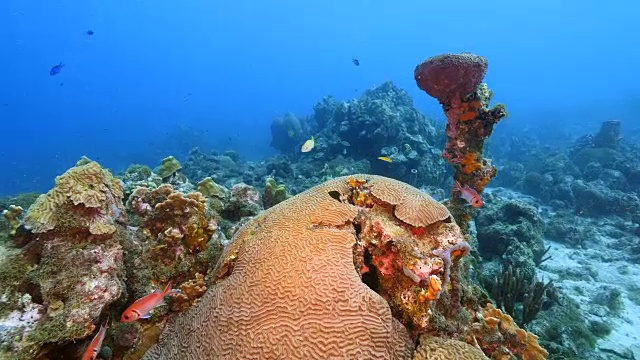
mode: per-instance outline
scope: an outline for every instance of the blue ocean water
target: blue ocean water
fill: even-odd
[[[603,120],[615,118],[623,121],[623,133],[640,127],[640,72],[636,65],[640,52],[635,16],[640,5],[616,2],[542,0],[533,2],[495,1],[482,2],[410,1],[395,2],[366,0],[340,1],[168,1],[29,1],[7,0],[0,7],[0,185],[0,195],[51,189],[54,178],[85,155],[114,170],[124,169],[131,163],[157,165],[164,156],[184,154],[193,147],[234,149],[249,160],[271,155],[269,126],[273,118],[287,112],[307,114],[324,95],[350,100],[375,84],[390,80],[410,92],[420,110],[430,117],[442,117],[439,104],[416,87],[412,69],[427,57],[446,52],[471,51],[488,58],[490,65],[486,80],[496,93],[495,100],[506,103],[512,118],[499,128],[499,132],[543,131],[544,135],[567,132],[576,136],[595,130]],[[58,75],[50,76],[49,69],[60,62],[66,64]],[[354,57],[360,60],[358,68],[351,63]]]

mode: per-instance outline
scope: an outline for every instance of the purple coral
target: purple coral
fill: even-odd
[[[417,66],[414,72],[414,76],[418,86],[421,89],[444,104],[459,100],[475,91],[484,77],[488,67],[488,63],[487,59],[481,56],[470,53],[462,53],[460,54],[443,54],[432,57]]]

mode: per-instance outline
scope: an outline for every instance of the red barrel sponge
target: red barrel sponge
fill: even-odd
[[[439,100],[443,105],[461,99],[475,91],[480,84],[485,75],[488,65],[487,58],[467,52],[459,54],[443,54],[432,57],[417,66],[414,72],[415,79],[419,88],[431,96]]]

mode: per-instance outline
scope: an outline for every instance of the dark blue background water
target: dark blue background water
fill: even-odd
[[[640,107],[639,33],[636,25],[639,6],[609,2],[568,0],[515,1],[430,1],[393,1],[342,0],[306,1],[206,0],[50,1],[4,0],[0,8],[0,194],[49,190],[56,175],[68,169],[84,154],[117,171],[132,163],[158,164],[164,156],[183,153],[193,146],[237,149],[249,160],[272,154],[269,126],[273,118],[288,111],[308,115],[316,101],[329,94],[347,100],[388,79],[410,92],[419,108],[432,118],[442,116],[438,103],[416,88],[412,71],[419,62],[437,53],[469,51],[488,57],[490,64],[487,79],[498,101],[507,103],[512,118],[500,126],[502,131],[517,131],[540,123],[545,130],[591,131],[600,121],[618,117],[626,130],[637,126]],[[61,61],[67,65],[58,76],[49,77],[49,68]],[[360,68],[351,63],[352,57],[360,59]],[[88,29],[96,31],[92,37],[83,34]]]

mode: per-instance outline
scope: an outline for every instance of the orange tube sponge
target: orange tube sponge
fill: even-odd
[[[460,160],[460,164],[462,167],[462,172],[466,174],[470,174],[474,172],[476,170],[481,168],[482,166],[480,162],[478,160],[478,154],[474,152],[469,152],[464,155],[464,157]]]

